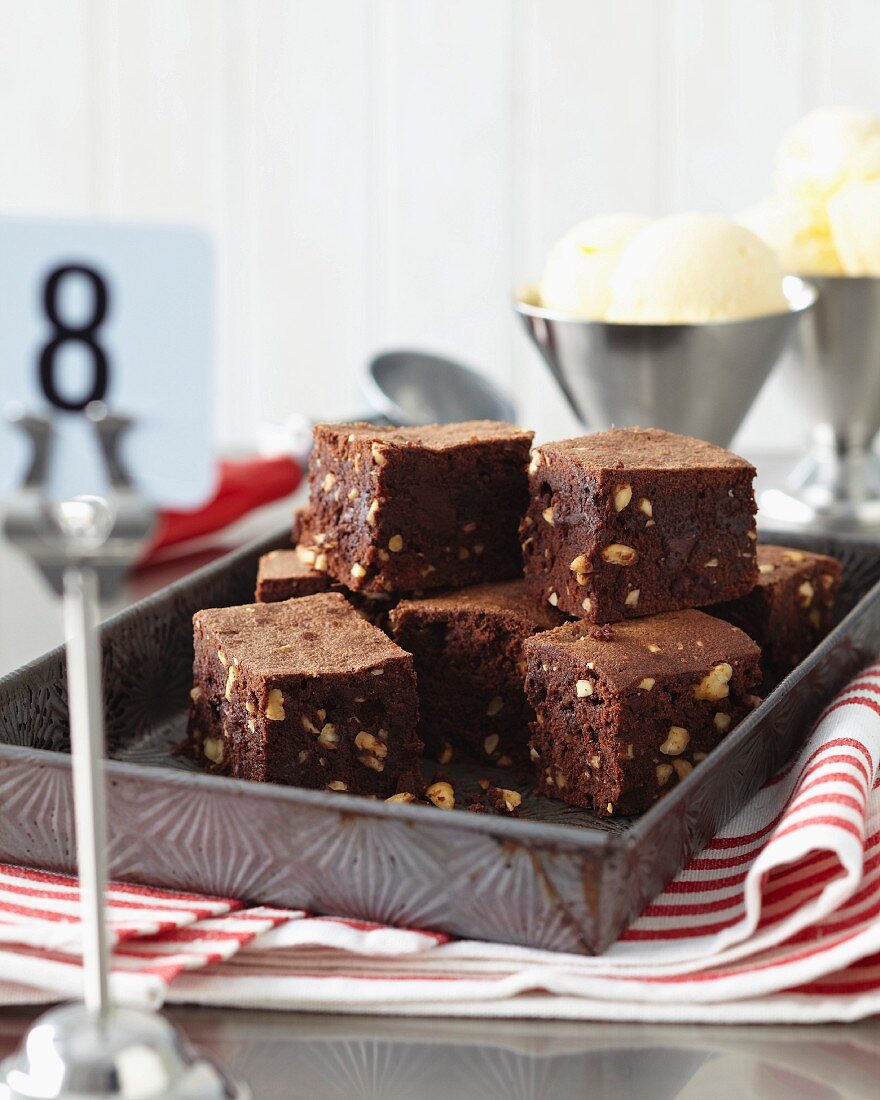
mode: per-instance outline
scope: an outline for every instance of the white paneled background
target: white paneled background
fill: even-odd
[[[693,208],[733,212],[766,191],[778,136],[804,111],[821,103],[848,102],[880,108],[880,0],[0,0],[0,210],[198,222],[215,235],[220,257],[221,355],[216,416],[218,439],[226,447],[247,447],[261,422],[294,410],[320,418],[361,412],[356,372],[373,351],[405,343],[444,351],[480,367],[517,394],[521,420],[549,436],[574,427],[511,315],[510,289],[539,271],[545,250],[569,224],[595,211],[626,208],[654,213]],[[796,443],[802,428],[778,379],[763,395],[739,440],[749,452]]]

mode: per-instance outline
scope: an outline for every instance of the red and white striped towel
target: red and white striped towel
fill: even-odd
[[[157,1005],[164,1001],[363,1013],[717,1021],[811,1021],[856,1019],[880,1011],[880,662],[864,670],[826,710],[798,758],[755,797],[677,878],[606,955],[595,958],[453,939],[440,933],[389,928],[363,922],[264,907],[244,908],[233,899],[203,897],[130,886],[114,886],[108,899],[114,951],[112,987],[119,1000]],[[78,995],[81,982],[76,880],[3,865],[0,869],[0,1003],[30,1002]]]

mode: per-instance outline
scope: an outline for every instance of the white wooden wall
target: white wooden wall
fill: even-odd
[[[197,221],[214,233],[220,252],[222,356],[218,369],[217,429],[223,445],[248,446],[260,421],[296,411],[321,418],[359,412],[356,369],[383,345],[414,344],[448,352],[481,367],[519,396],[522,419],[546,435],[571,430],[572,423],[515,323],[508,303],[513,285],[538,273],[546,248],[570,223],[592,212],[628,208],[654,213],[689,208],[734,211],[766,190],[777,137],[804,110],[824,102],[855,102],[880,110],[880,2],[876,0],[0,0],[0,210]],[[780,431],[778,382],[762,399],[740,440],[748,451],[795,442],[802,427],[793,419]]]

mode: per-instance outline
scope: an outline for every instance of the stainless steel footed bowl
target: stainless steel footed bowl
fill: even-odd
[[[596,430],[617,426],[661,427],[727,447],[803,316],[816,302],[816,288],[801,278],[786,276],[783,287],[790,308],[784,312],[734,321],[696,324],[624,324],[580,319],[541,308],[535,287],[525,287],[515,296],[515,309],[571,407],[585,427]]]

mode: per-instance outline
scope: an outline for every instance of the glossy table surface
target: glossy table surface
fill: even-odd
[[[256,1100],[529,1100],[864,1100],[876,1100],[880,1087],[880,1019],[847,1026],[795,1027],[701,1027],[517,1021],[428,1020],[175,1008],[168,1014],[196,1046],[221,1061],[240,1080],[248,1081]],[[0,1056],[12,1052],[35,1012],[0,1008]]]
[[[410,1020],[397,1017],[354,1017],[189,1008],[176,1008],[169,1013],[199,1047],[211,1052],[250,1086],[257,1099],[410,1100],[502,1100],[649,1100],[744,1100],[829,1100],[880,1097],[880,1018],[854,1025],[782,1027],[701,1027],[690,1025],[630,1025],[536,1021]],[[61,608],[26,562],[0,542],[0,675],[58,644],[61,638]],[[264,510],[227,534],[217,546],[136,575],[106,614],[157,589],[240,542],[286,523],[290,504]],[[32,1009],[0,1008],[0,1054],[12,1051],[36,1011]]]

